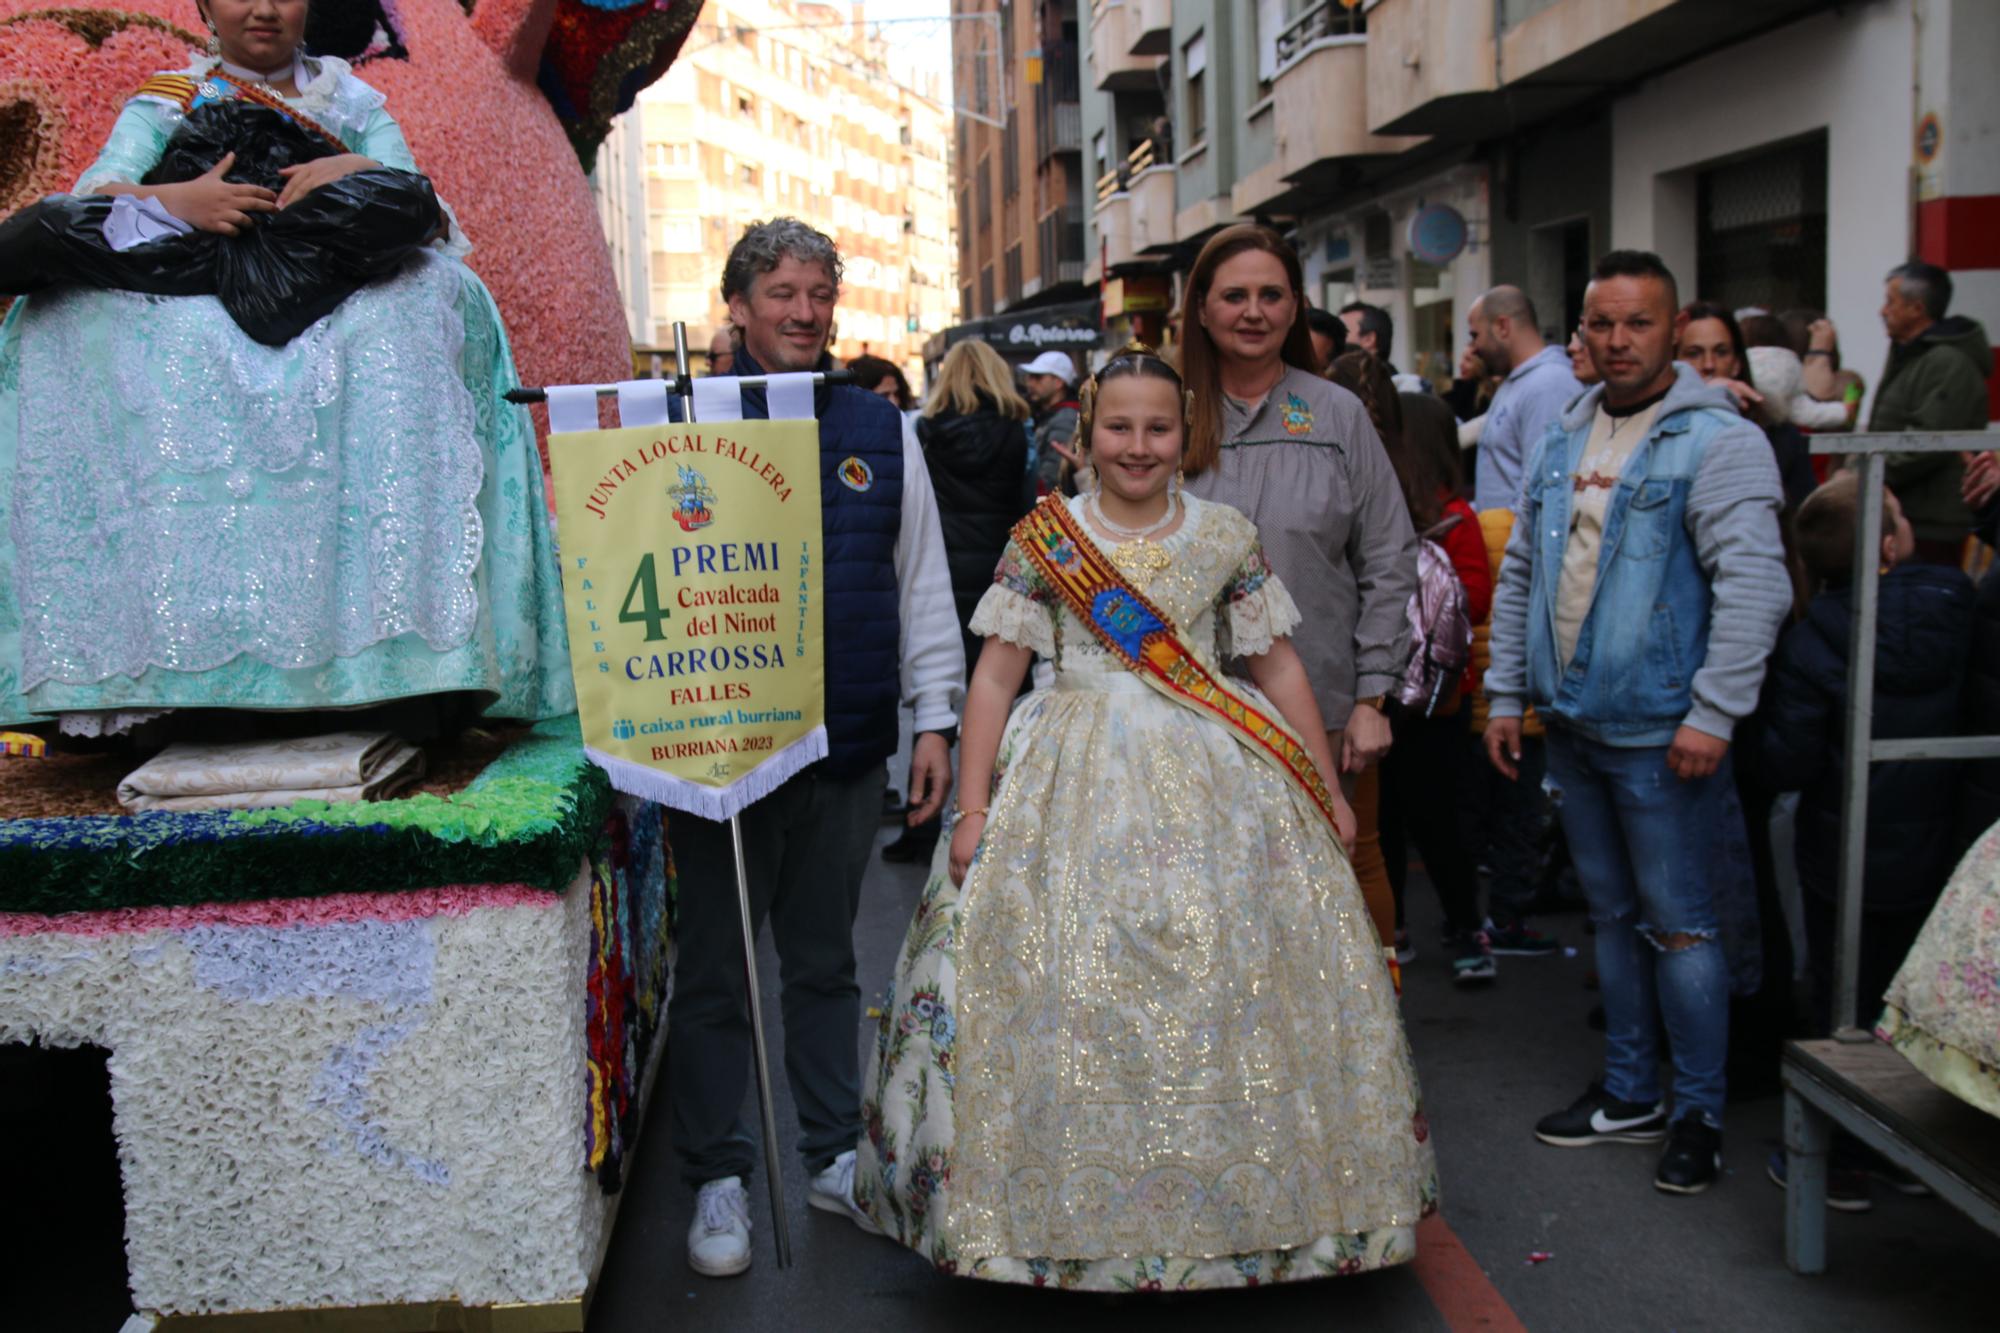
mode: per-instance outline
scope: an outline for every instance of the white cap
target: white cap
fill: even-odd
[[[1020,368],[1023,375],[1052,375],[1060,377],[1065,384],[1073,383],[1075,376],[1075,367],[1070,355],[1061,351],[1049,350],[1043,352]]]

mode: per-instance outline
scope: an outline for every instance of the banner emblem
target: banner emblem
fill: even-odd
[[[709,526],[713,519],[714,492],[710,489],[701,473],[683,463],[678,466],[679,479],[677,484],[669,488],[669,494],[675,502],[674,519],[684,531],[694,531]]]

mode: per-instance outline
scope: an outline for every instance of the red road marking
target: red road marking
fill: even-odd
[[[1439,1214],[1434,1214],[1417,1227],[1417,1253],[1412,1269],[1448,1327],[1457,1333],[1479,1330],[1488,1333],[1527,1333],[1526,1327],[1486,1276],[1482,1268]]]

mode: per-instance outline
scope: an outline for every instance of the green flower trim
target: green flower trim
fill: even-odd
[[[462,791],[447,798],[425,793],[394,801],[332,804],[313,800],[278,809],[183,814],[148,811],[133,815],[0,822],[0,911],[49,913],[322,895],[339,892],[393,892],[455,884],[521,883],[558,894],[571,882],[612,808],[609,781],[585,756],[574,715],[539,723]]]

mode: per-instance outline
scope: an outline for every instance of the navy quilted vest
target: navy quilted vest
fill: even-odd
[[[819,423],[823,528],[823,631],[826,645],[825,696],[829,754],[823,765],[830,776],[852,776],[881,763],[897,749],[900,690],[899,588],[894,553],[901,522],[903,464],[902,419],[889,400],[853,386],[820,386],[815,405]],[[769,410],[763,389],[746,388],[741,397],[744,418],[766,419]],[[745,376],[766,374],[745,349],[738,348],[734,372]]]

